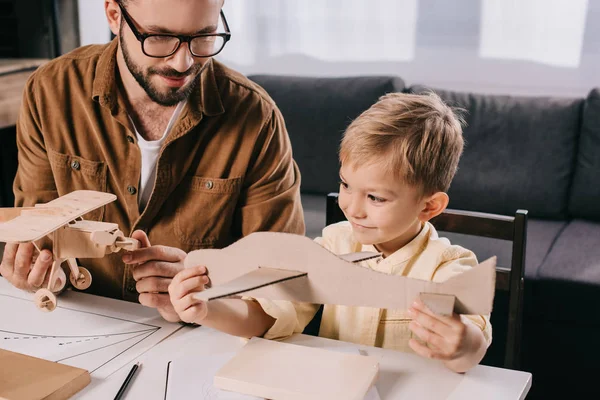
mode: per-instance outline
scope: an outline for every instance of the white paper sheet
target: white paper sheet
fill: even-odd
[[[168,377],[165,400],[186,400],[190,399],[199,400],[264,400],[257,397],[231,392],[221,390],[213,386],[214,377],[218,370],[235,356],[236,352],[229,352],[200,358],[194,357],[184,357],[174,360],[169,364]]]
[[[101,380],[142,354],[181,327],[181,325],[167,322],[154,310],[137,304],[86,294],[68,291],[59,296],[57,308],[51,312],[44,312],[36,308],[33,299],[33,295],[14,288],[4,278],[0,279],[0,348],[81,368],[87,369],[95,380]]]

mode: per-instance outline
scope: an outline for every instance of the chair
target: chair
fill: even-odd
[[[447,209],[440,215],[430,221],[439,232],[447,232],[512,241],[512,253],[511,264],[509,268],[497,266],[496,283],[496,293],[494,301],[494,311],[491,317],[494,339],[482,363],[513,369],[518,369],[520,364],[520,351],[523,305],[525,251],[526,246],[527,210],[517,210],[514,216],[509,216]],[[327,195],[326,212],[326,225],[332,224],[346,219],[338,204],[338,193],[331,193]]]

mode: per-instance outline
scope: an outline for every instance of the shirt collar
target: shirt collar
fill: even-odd
[[[413,238],[410,242],[387,257],[383,259],[381,258],[375,260],[378,264],[377,269],[389,273],[395,273],[396,267],[408,261],[416,255],[420,254],[427,244],[430,235],[431,227],[431,223],[425,223],[417,236]],[[363,245],[361,251],[373,251],[377,252],[376,248],[372,245]]]

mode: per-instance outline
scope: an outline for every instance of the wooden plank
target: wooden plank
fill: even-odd
[[[0,371],[0,398],[6,400],[33,400],[37,399],[52,400],[63,400],[71,397],[89,384],[91,380],[90,375],[86,370],[0,349]]]
[[[215,386],[221,389],[269,399],[302,400],[306,399],[323,400],[339,399],[350,400],[363,400],[367,392],[378,377],[379,365],[375,358],[358,354],[350,354],[256,338],[252,338],[238,353],[235,357],[218,371],[214,379]]]

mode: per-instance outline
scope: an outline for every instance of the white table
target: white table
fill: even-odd
[[[530,373],[483,366],[478,366],[465,374],[457,374],[448,370],[439,362],[422,358],[417,355],[371,347],[359,346],[337,341],[305,335],[295,335],[286,342],[313,347],[352,347],[363,350],[366,354],[378,358],[380,363],[380,375],[376,384],[381,400],[396,399],[524,399],[531,386],[532,378]],[[204,356],[235,351],[239,349],[245,344],[245,340],[204,327],[194,328],[186,328],[180,330],[147,352],[138,359],[142,364],[124,397],[126,399],[162,400],[164,396],[167,362],[182,356],[196,356],[200,362]],[[93,379],[92,383],[75,398],[82,399],[113,399],[133,363],[112,374],[107,380],[101,382]]]

